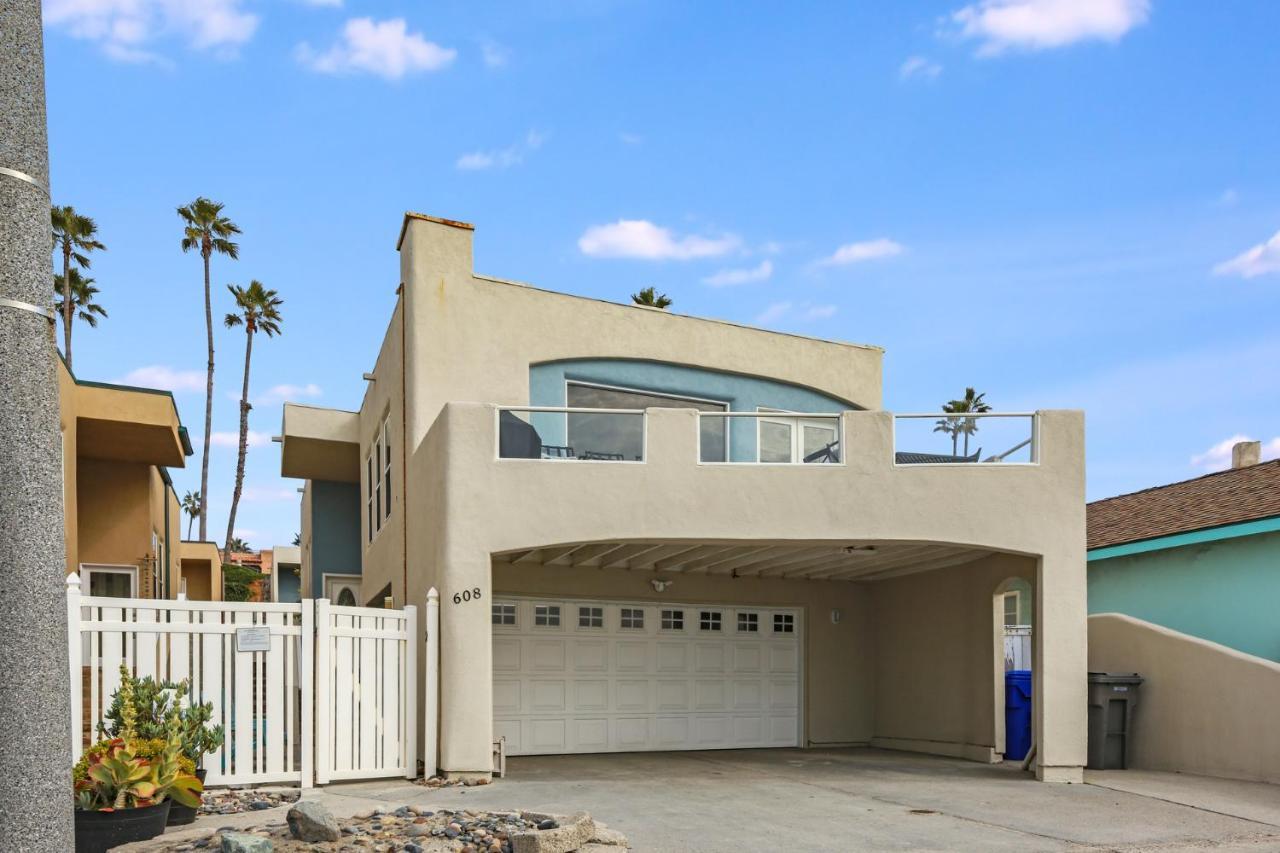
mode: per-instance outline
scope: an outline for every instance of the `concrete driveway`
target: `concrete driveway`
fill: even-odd
[[[564,812],[582,809],[626,834],[640,851],[790,851],[909,850],[917,851],[1210,850],[1280,850],[1280,787],[1138,771],[1090,774],[1090,785],[1040,785],[1011,765],[997,766],[877,750],[758,750],[516,758],[509,761],[509,777],[485,787],[430,789],[395,781],[332,785],[321,794],[334,813],[355,813],[372,803],[425,804],[450,808],[523,808]]]

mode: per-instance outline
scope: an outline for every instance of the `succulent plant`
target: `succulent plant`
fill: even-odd
[[[183,754],[198,766],[204,755],[220,748],[224,741],[224,728],[220,725],[209,725],[213,712],[213,703],[194,703],[189,700],[191,683],[189,679],[179,682],[159,681],[150,676],[135,678],[123,664],[120,669],[120,685],[98,728],[100,734],[108,738],[126,736],[126,730],[145,740],[167,740],[168,717],[172,711],[177,710],[180,726],[179,736]]]

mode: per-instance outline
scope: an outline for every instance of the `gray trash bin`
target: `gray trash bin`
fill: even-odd
[[[1132,714],[1138,698],[1138,690],[1144,679],[1135,673],[1105,673],[1089,672],[1088,677],[1088,769],[1127,769],[1129,761],[1129,748],[1132,731]]]

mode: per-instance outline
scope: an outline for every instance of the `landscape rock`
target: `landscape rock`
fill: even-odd
[[[221,836],[221,853],[273,853],[273,844],[271,839],[261,836],[247,833],[233,832],[224,832]]]
[[[586,812],[579,812],[559,822],[556,828],[513,833],[509,836],[513,853],[570,853],[577,850],[589,842],[596,833],[594,822]],[[552,816],[542,816],[543,820],[538,825],[555,820]]]
[[[288,826],[292,835],[299,840],[312,843],[338,840],[343,834],[335,817],[322,805],[315,801],[301,801],[289,810],[287,817]]]
[[[628,843],[625,836],[621,833],[603,826],[597,822],[595,834],[590,840],[590,844],[601,846],[617,846],[626,847]]]

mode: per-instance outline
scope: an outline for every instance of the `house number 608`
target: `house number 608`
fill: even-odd
[[[473,600],[479,600],[481,597],[481,590],[478,586],[469,590],[465,590],[459,593],[453,594],[453,603],[458,604]]]

